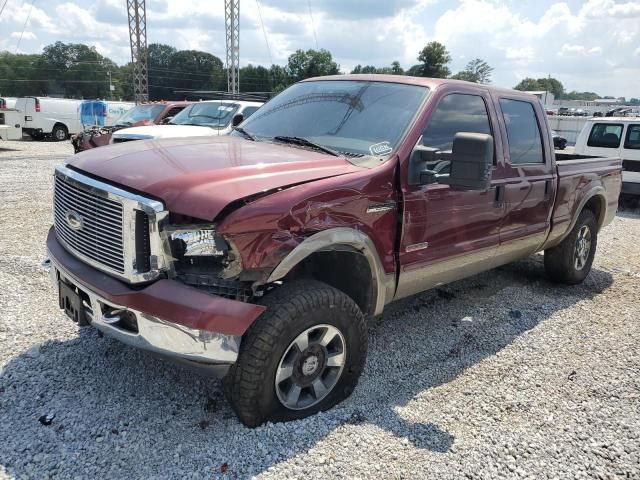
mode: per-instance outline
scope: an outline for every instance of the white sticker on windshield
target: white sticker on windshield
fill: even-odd
[[[384,141],[371,145],[369,149],[372,155],[387,155],[392,152],[392,148],[389,142],[388,141]]]

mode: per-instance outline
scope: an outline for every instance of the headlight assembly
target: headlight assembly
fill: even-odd
[[[171,231],[169,237],[173,254],[176,258],[185,257],[201,256],[214,257],[225,257],[228,251],[228,247],[224,239],[212,229],[198,228],[190,229],[179,229]]]

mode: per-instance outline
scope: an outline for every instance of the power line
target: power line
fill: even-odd
[[[15,49],[16,54],[17,54],[22,38],[28,22],[30,18],[34,4],[36,0],[32,0],[29,11],[27,17],[23,26],[23,28],[16,46],[16,51]],[[5,0],[5,4],[6,6],[6,2]],[[4,10],[4,5],[3,8]]]
[[[3,4],[1,9],[0,10],[0,18],[2,15],[2,13],[4,10],[8,1],[9,0],[5,0]]]
[[[307,0],[308,7],[311,20],[312,28],[315,41],[316,49],[319,49],[318,44],[314,19],[312,12],[311,4],[310,0]]]
[[[259,0],[256,0],[257,8],[260,21],[268,53],[270,59],[270,63],[273,64],[270,48],[267,35],[261,12],[261,8],[260,5]]]

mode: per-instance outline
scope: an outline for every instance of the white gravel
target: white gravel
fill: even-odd
[[[624,210],[600,236],[594,271],[582,286],[564,287],[547,282],[539,256],[398,303],[370,326],[371,344],[367,368],[354,395],[339,407],[306,420],[247,429],[239,423],[224,400],[218,384],[107,338],[99,338],[94,329],[79,329],[57,309],[53,290],[40,264],[45,257],[44,239],[51,220],[51,170],[71,148],[68,144],[25,143],[21,152],[0,150],[0,250],[0,478],[247,478],[465,478],[640,478],[640,334],[638,297],[640,293],[640,211]]]

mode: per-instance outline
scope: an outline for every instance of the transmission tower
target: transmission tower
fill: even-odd
[[[127,5],[129,29],[131,51],[131,55],[133,66],[133,82],[135,102],[138,103],[148,101],[148,61],[146,31],[146,13],[145,0],[127,0]]]
[[[225,17],[226,39],[226,59],[228,83],[228,93],[239,93],[239,0],[225,0]]]

